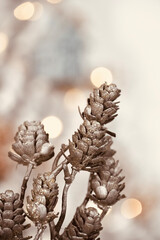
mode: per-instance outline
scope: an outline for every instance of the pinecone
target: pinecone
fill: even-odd
[[[102,229],[102,226],[100,220],[100,216],[95,208],[89,207],[90,208],[85,208],[82,206],[78,208],[77,209],[76,213],[72,221],[66,229],[60,238],[62,240],[95,240],[99,233]]]
[[[91,174],[90,181],[91,191],[92,191],[89,196],[91,200],[95,201],[98,205],[101,205],[110,206],[116,203],[120,199],[125,197],[125,196],[120,194],[120,192],[124,189],[125,185],[125,183],[121,183],[121,182],[124,178],[123,176],[119,176],[122,170],[117,168],[118,162],[117,160],[116,163],[113,157],[110,157],[106,159],[102,169],[96,173]]]
[[[30,237],[24,237],[23,239],[23,233],[21,232],[27,228],[31,226],[29,225],[23,225],[23,224],[25,221],[25,214],[22,208],[23,203],[21,202],[23,201],[19,200],[19,195],[18,193],[14,193],[12,190],[8,190],[4,193],[1,193],[0,196],[0,239],[3,240],[19,240],[17,239],[26,240],[32,238]]]
[[[97,171],[103,166],[104,158],[113,156],[115,151],[109,148],[112,143],[111,136],[106,136],[107,133],[112,136],[115,136],[115,134],[109,131],[104,125],[114,119],[116,115],[115,114],[118,109],[117,103],[114,103],[114,101],[120,94],[120,90],[113,84],[108,86],[105,82],[99,89],[94,89],[93,93],[88,100],[88,104],[84,111],[82,115],[84,121],[78,130],[72,137],[72,141],[69,141],[69,150],[70,156],[69,154],[68,160],[72,165],[74,167],[78,170]]]
[[[55,179],[52,177],[50,172],[47,173],[42,174],[38,174],[37,178],[33,180],[32,200],[28,195],[27,199],[27,206],[28,216],[31,220],[35,222],[36,225],[40,223],[43,224],[49,222],[54,219],[58,215],[55,215],[53,211],[58,199],[58,186],[56,182],[55,184]]]
[[[54,156],[54,147],[51,143],[50,145],[48,138],[48,134],[44,131],[44,127],[40,122],[34,121],[30,122],[26,121],[20,127],[19,125],[18,131],[15,137],[15,142],[12,146],[13,150],[18,154],[12,153],[14,152],[9,152],[9,157],[20,164],[27,165],[30,163],[34,165],[39,165],[43,162],[48,160],[52,157]]]
[[[119,108],[118,109],[117,103],[119,102],[114,102],[114,100],[120,96],[120,91],[115,84],[106,85],[108,84],[106,83],[104,83],[104,84],[99,87],[101,88],[95,89],[93,90],[93,94],[90,94],[90,96],[88,99],[88,104],[83,113],[82,112],[82,116],[89,120],[94,120],[98,121],[101,125],[108,123],[114,119],[117,115],[118,114],[115,114]]]
[[[102,167],[102,165],[104,161],[104,157],[108,157],[112,156],[116,152],[110,148],[111,144],[112,144],[112,140],[110,136],[106,136],[106,131],[105,127],[102,127],[100,123],[96,121],[93,120],[89,121],[86,119],[84,119],[84,123],[80,126],[79,130],[72,136],[72,143],[70,140],[69,145],[69,150],[70,154],[68,158],[73,167],[74,167],[78,170],[82,170],[93,171],[97,170]]]

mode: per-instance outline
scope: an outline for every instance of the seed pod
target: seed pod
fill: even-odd
[[[58,186],[53,177],[52,177],[50,172],[49,172],[42,174],[38,174],[37,178],[33,180],[32,199],[28,196],[27,199],[27,209],[30,219],[35,222],[35,224],[41,223],[43,224],[52,220],[56,217],[57,217],[54,213],[53,211],[58,199]]]
[[[73,240],[77,239],[84,240],[92,240],[96,239],[102,229],[102,226],[100,220],[100,216],[95,208],[89,207],[90,208],[85,208],[82,206],[78,208],[77,207],[76,213],[72,221],[67,228],[65,228],[64,232],[60,238],[62,240],[66,240],[70,239]]]
[[[11,190],[7,190],[5,193],[1,193],[0,196],[0,209],[1,207],[0,216],[0,239],[2,240],[6,240],[25,239],[23,240],[32,238],[30,237],[23,238],[23,230],[27,229],[26,228],[23,224],[25,220],[25,215],[23,210],[22,207],[23,204],[22,203],[20,199],[19,201],[19,194],[15,193]],[[17,224],[21,230],[22,231],[17,231],[16,228]],[[21,206],[21,207],[17,208],[15,207],[17,206]],[[16,201],[16,205],[15,203]]]
[[[27,165],[31,163],[34,165],[39,165],[43,162],[48,160],[54,156],[54,147],[50,142],[49,144],[49,139],[48,134],[44,131],[44,127],[41,123],[36,121],[28,122],[26,121],[19,127],[15,137],[15,142],[12,146],[12,147],[15,152],[10,152],[8,153],[10,158],[20,164]]]
[[[114,101],[120,94],[120,92],[114,84],[108,85],[105,82],[100,88],[94,89],[93,93],[88,100],[88,104],[84,111],[81,115],[84,121],[77,131],[72,137],[72,141],[69,141],[69,153],[68,160],[76,170],[84,170],[92,172],[100,170],[103,166],[104,158],[108,157],[112,157],[114,155],[115,151],[110,148],[112,141],[111,137],[106,135],[107,134],[112,135],[110,136],[115,136],[115,134],[109,131],[105,126],[105,124],[111,121],[115,118],[118,107]]]
[[[114,102],[114,100],[120,96],[120,91],[115,84],[106,85],[108,84],[106,83],[102,84],[99,89],[94,89],[93,94],[91,94],[88,100],[88,104],[83,113],[82,114],[84,117],[90,121],[91,120],[95,120],[99,122],[100,122],[101,125],[108,123],[114,119],[117,115],[116,113],[118,109],[117,103]]]
[[[90,180],[90,184],[92,192],[90,194],[90,199],[94,201],[100,205],[110,206],[114,204],[119,200],[125,196],[120,194],[123,189],[124,189],[125,185],[125,184],[120,182],[125,178],[121,176],[120,177],[121,170],[117,169],[118,162],[115,162],[114,158],[113,157],[105,160],[105,163],[102,169],[96,173],[92,174],[91,175]]]

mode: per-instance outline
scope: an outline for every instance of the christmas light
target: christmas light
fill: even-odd
[[[1,32],[0,33],[0,53],[4,52],[6,49],[8,45],[8,40],[9,42],[8,37],[5,33]]]
[[[91,81],[94,86],[98,87],[105,82],[107,82],[107,84],[113,83],[112,82],[112,74],[110,70],[104,67],[97,67],[99,68],[95,68],[91,73],[90,77]]]
[[[48,133],[50,138],[54,138],[58,137],[61,133],[63,129],[63,125],[61,120],[58,117],[54,116],[50,116],[42,120],[42,123],[44,126],[45,131]]]
[[[125,200],[122,205],[121,208],[121,212],[124,217],[128,219],[131,219],[136,217],[141,214],[142,210],[142,205],[140,201],[136,199],[132,198]]]
[[[49,3],[56,4],[61,2],[63,0],[47,0]]]
[[[15,18],[17,18],[19,20],[27,20],[31,19],[34,14],[34,9],[35,11],[33,3],[29,2],[24,2],[26,3],[23,3],[18,6],[14,9],[14,14]]]
[[[73,89],[68,90],[65,95],[64,98],[64,103],[67,108],[71,110],[77,108],[78,104],[79,106],[80,104],[84,99],[84,95],[83,92],[79,89],[75,88],[71,88]]]

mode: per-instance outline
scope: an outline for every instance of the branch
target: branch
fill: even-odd
[[[58,222],[55,228],[57,233],[59,233],[60,230],[65,218],[67,207],[67,198],[68,190],[75,177],[77,173],[77,171],[76,170],[72,170],[72,172],[70,176],[70,181],[68,180],[68,176],[66,176],[65,181],[65,185],[63,190],[62,201],[62,208],[60,217]]]
[[[102,220],[107,213],[111,207],[109,206],[105,206],[102,211],[100,218],[100,221],[102,221]]]
[[[32,170],[34,166],[34,165],[30,163],[27,167],[27,170],[24,177],[21,188],[21,193],[20,200],[23,202],[25,194],[26,188],[27,188],[27,184],[31,174]]]
[[[43,233],[46,228],[46,226],[45,225],[41,225],[41,224],[37,226],[37,233],[34,239],[35,240],[39,240],[41,237]]]
[[[68,150],[69,146],[67,145],[62,144],[60,152],[59,152],[55,158],[55,159],[52,166],[52,170],[53,172],[56,168],[58,164],[58,162],[62,155]]]

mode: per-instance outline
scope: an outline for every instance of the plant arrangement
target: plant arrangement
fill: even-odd
[[[105,83],[98,88],[93,90],[87,101],[87,105],[83,112],[79,112],[83,121],[78,130],[72,136],[67,145],[63,144],[58,154],[54,158],[54,146],[49,141],[49,137],[44,128],[41,122],[34,121],[30,122],[26,121],[19,127],[14,139],[15,141],[12,146],[13,151],[9,151],[9,157],[19,164],[23,164],[26,169],[26,173],[23,180],[20,193],[16,193],[12,190],[6,190],[5,193],[0,193],[0,239],[5,240],[26,240],[32,238],[32,236],[24,237],[24,230],[30,227],[30,224],[24,224],[27,217],[37,226],[37,232],[33,239],[36,240],[40,239],[48,224],[50,231],[50,240],[65,240],[69,239],[74,240],[99,240],[99,235],[102,228],[101,221],[112,205],[125,196],[121,192],[126,185],[122,182],[124,178],[121,174],[121,170],[118,166],[118,162],[114,158],[115,151],[111,148],[112,142],[112,138],[115,134],[107,129],[106,124],[110,122],[117,116],[118,104],[115,100],[119,97],[120,91],[115,84],[108,85]],[[68,191],[78,172],[87,170],[90,174],[87,193],[82,204],[78,207],[72,220],[62,233],[61,230],[66,214],[67,206],[67,197]],[[31,196],[26,196],[27,183],[33,170],[38,166],[53,158],[52,170],[37,175],[33,180],[33,186],[31,192]],[[56,179],[60,172],[64,172],[64,185],[61,202],[62,206],[59,213],[55,212],[55,207],[59,199],[59,188]],[[93,201],[96,207],[87,207],[88,201]],[[24,209],[24,201],[26,198],[26,205]]]

